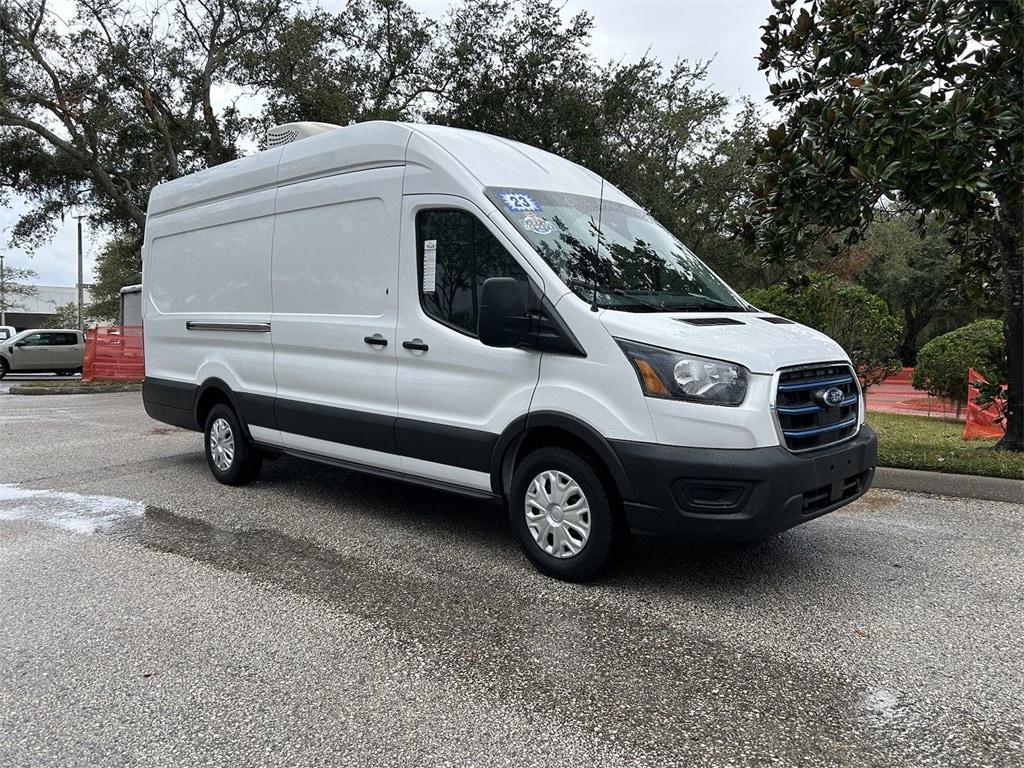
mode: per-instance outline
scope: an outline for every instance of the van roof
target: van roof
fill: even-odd
[[[458,164],[476,183],[477,191],[484,187],[505,186],[598,193],[602,179],[594,172],[552,153],[509,139],[469,130],[424,124],[372,121],[344,127],[261,152],[159,185],[151,192],[148,209],[151,216],[289,182],[360,169],[405,164],[411,152],[411,140],[416,134],[423,138],[415,161],[429,166]],[[605,193],[621,200],[629,200],[606,182]]]

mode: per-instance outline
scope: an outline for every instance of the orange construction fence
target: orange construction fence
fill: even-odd
[[[1005,421],[1001,416],[1001,412],[1004,402],[1001,397],[995,402],[983,407],[974,401],[980,395],[977,385],[986,383],[986,379],[973,368],[968,371],[968,392],[967,415],[963,436],[964,440],[983,438],[1001,438],[1005,433]]]
[[[85,344],[82,379],[88,381],[95,379],[130,381],[141,381],[144,377],[143,333],[141,324],[140,325],[118,326],[96,327],[85,332]]]

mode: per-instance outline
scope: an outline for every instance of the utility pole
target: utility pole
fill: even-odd
[[[80,331],[84,332],[83,298],[84,297],[83,284],[83,245],[82,222],[83,215],[77,217],[77,276],[78,274],[77,289],[78,319],[78,327]]]
[[[0,326],[6,325],[6,271],[4,261],[4,254],[0,251]]]

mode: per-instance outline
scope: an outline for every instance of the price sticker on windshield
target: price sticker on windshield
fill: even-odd
[[[436,262],[437,240],[425,240],[423,248],[423,272],[422,289],[423,293],[434,293],[436,289]]]
[[[514,212],[537,212],[542,210],[541,206],[528,194],[521,192],[510,191],[500,193],[499,197],[506,208]]]

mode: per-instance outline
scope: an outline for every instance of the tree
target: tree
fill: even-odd
[[[70,302],[63,305],[56,307],[54,311],[46,320],[43,324],[44,327],[51,328],[73,329],[78,327],[78,306],[76,302]],[[85,320],[86,328],[90,324],[88,319]]]
[[[929,217],[922,228],[906,215],[893,215],[886,219],[873,221],[866,231],[863,247],[854,249],[855,259],[863,265],[855,273],[858,282],[885,300],[891,311],[903,319],[903,334],[899,354],[904,364],[913,365],[921,342],[975,320],[985,307],[967,298],[958,274],[959,260],[941,226],[934,217]]]
[[[746,299],[761,309],[819,330],[834,339],[847,353],[865,388],[872,386],[902,368],[896,353],[901,333],[900,321],[890,313],[884,301],[861,286],[847,283],[830,274],[813,273],[802,280],[747,292]]]
[[[283,11],[285,0],[180,0],[148,12],[127,0],[78,0],[75,15],[66,22],[48,10],[46,0],[25,0],[0,4],[0,203],[4,191],[14,191],[34,205],[16,224],[12,240],[31,247],[53,233],[53,221],[75,208],[88,208],[93,223],[142,236],[148,192],[156,183],[237,157],[244,124],[234,106],[214,108],[215,89],[225,84],[235,67],[237,51],[253,45]]]
[[[956,402],[958,415],[967,399],[969,369],[974,368],[991,383],[997,384],[1006,374],[1005,342],[1001,322],[994,320],[981,320],[936,337],[922,347],[913,378],[913,386],[935,396],[946,398]]]
[[[680,60],[667,67],[647,55],[635,62],[613,62],[600,67],[589,52],[592,19],[583,12],[564,20],[560,5],[549,0],[518,5],[489,0],[458,5],[442,29],[437,60],[437,91],[423,115],[431,122],[492,133],[546,149],[598,172],[649,210],[660,222],[725,275],[746,283],[740,249],[731,237],[730,224],[751,192],[746,164],[762,128],[759,113],[747,102],[733,119],[728,98],[707,85],[707,63]]]
[[[90,291],[91,301],[87,308],[88,315],[98,320],[117,322],[120,314],[120,289],[124,286],[141,284],[141,239],[129,236],[118,236],[107,241],[96,258],[95,279]]]
[[[0,187],[28,199],[34,207],[17,225],[14,241],[29,247],[50,235],[52,223],[73,208],[89,210],[91,223],[123,241],[100,257],[92,313],[113,317],[119,286],[138,281],[138,243],[142,241],[148,195],[155,184],[232,159],[262,138],[262,128],[281,121],[317,120],[341,124],[372,119],[421,120],[493,133],[548,149],[597,171],[624,190],[727,276],[746,282],[754,273],[730,234],[729,223],[750,195],[749,174],[744,164],[763,128],[757,111],[748,103],[733,117],[728,99],[708,86],[706,64],[681,61],[667,67],[650,57],[601,65],[590,54],[591,19],[587,14],[564,15],[559,0],[461,0],[441,22],[428,19],[401,0],[351,0],[338,12],[287,0],[173,0],[147,11],[129,0],[77,0],[77,13],[66,22],[48,12],[45,0],[22,0],[0,6]],[[224,96],[257,96],[260,114],[247,114]]]
[[[760,68],[768,71],[771,102],[785,114],[785,121],[768,131],[754,162],[758,183],[751,211],[739,225],[746,243],[770,263],[799,257],[820,232],[841,232],[849,243],[860,237],[881,202],[890,201],[941,217],[958,237],[960,266],[967,282],[982,287],[996,275],[1001,286],[1008,365],[1007,434],[998,447],[1024,451],[1024,259],[1022,253],[1024,162],[1024,4],[981,0],[817,0],[772,0],[775,11],[763,28]]]
[[[263,129],[277,123],[308,120],[342,124],[375,119],[410,120],[419,116],[424,96],[438,92],[438,76],[434,68],[438,33],[436,23],[415,12],[404,3],[393,0],[353,0],[337,15],[316,7],[279,17],[261,46],[241,52],[238,78],[268,96],[263,114],[256,124]]]
[[[5,263],[5,255],[0,252],[0,325],[6,325],[6,313],[21,309],[21,299],[35,295],[36,287],[20,282],[38,277],[34,271],[10,266]]]

